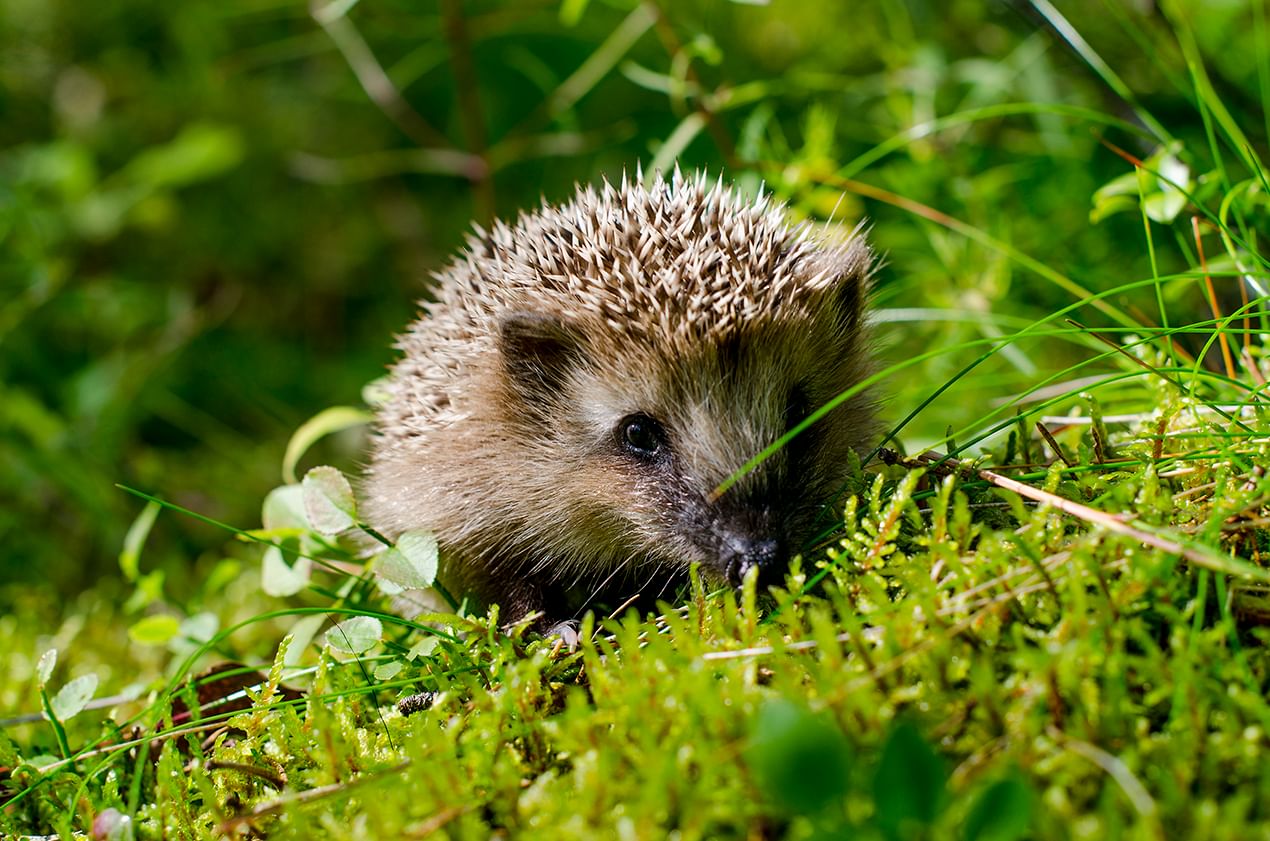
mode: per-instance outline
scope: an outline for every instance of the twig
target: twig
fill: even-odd
[[[285,773],[277,773],[268,769],[253,765],[242,763],[217,760],[209,760],[206,764],[207,771],[222,770],[230,770],[239,772],[259,779],[266,783],[276,790],[281,790],[286,786],[287,780]]]
[[[1227,375],[1232,379],[1237,379],[1235,368],[1227,336],[1222,326],[1222,315],[1211,276],[1208,270],[1202,244],[1199,216],[1191,216],[1193,236],[1201,268],[1204,274],[1205,283],[1210,305],[1213,315]]]
[[[1038,421],[1036,427],[1040,434],[1049,445],[1054,452],[1057,458],[1063,461],[1066,466],[1071,467],[1075,466],[1073,462],[1064,454],[1058,443],[1046,426],[1042,423]]]
[[[411,760],[406,760],[398,764],[374,773],[365,774],[350,781],[331,784],[284,795],[268,803],[258,805],[248,813],[231,817],[222,823],[220,828],[223,833],[229,834],[231,830],[240,825],[270,815],[279,813],[291,806],[305,804],[341,793],[369,782],[378,781],[389,775],[395,775],[411,765]]]
[[[1121,788],[1136,811],[1143,817],[1151,821],[1158,837],[1163,837],[1157,821],[1157,806],[1147,789],[1122,760],[1090,743],[1070,738],[1055,728],[1049,727],[1046,732],[1062,747],[1089,760],[1106,772]]]
[[[1270,572],[1260,569],[1241,559],[1227,558],[1214,551],[1202,552],[1195,548],[1128,523],[1122,515],[1114,515],[1075,502],[982,468],[978,473],[980,477],[991,483],[1030,499],[1049,504],[1060,511],[1134,539],[1142,543],[1170,554],[1177,555],[1197,565],[1224,573],[1270,580]]]
[[[310,7],[310,15],[324,30],[348,63],[368,97],[409,137],[420,146],[429,147],[434,146],[447,147],[451,145],[443,133],[431,126],[409,105],[388,76],[361,35],[346,17],[348,3],[334,2],[323,4],[313,2]]]

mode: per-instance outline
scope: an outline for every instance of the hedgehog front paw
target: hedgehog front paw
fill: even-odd
[[[547,630],[544,635],[547,639],[555,638],[560,646],[571,652],[576,651],[580,642],[579,623],[575,620],[565,620],[554,625]]]

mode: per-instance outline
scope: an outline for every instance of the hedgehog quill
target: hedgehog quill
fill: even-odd
[[[736,585],[756,566],[763,581],[780,581],[789,559],[811,536],[813,521],[846,480],[850,455],[875,439],[875,411],[867,394],[834,409],[721,494],[714,491],[753,457],[817,408],[861,381],[871,370],[865,307],[873,256],[859,233],[834,240],[807,223],[793,224],[769,198],[748,199],[723,184],[676,175],[581,190],[570,202],[524,214],[514,224],[474,230],[463,252],[438,275],[435,298],[398,342],[402,355],[391,371],[363,490],[370,522],[390,537],[419,527],[435,533],[442,549],[442,580],[451,591],[499,608],[508,622],[534,614],[541,629],[566,624],[597,599],[662,598],[697,563],[708,581]]]

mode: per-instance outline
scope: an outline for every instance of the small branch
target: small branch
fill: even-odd
[[[425,121],[406,101],[384,70],[363,38],[345,15],[350,4],[337,1],[324,5],[315,2],[310,5],[310,15],[324,30],[348,63],[368,97],[409,137],[420,146],[451,146],[447,137]]]
[[[1074,466],[1073,462],[1063,453],[1060,446],[1052,434],[1044,424],[1038,421],[1036,427],[1038,431],[1054,452],[1057,458],[1063,461],[1066,466],[1070,467]]]
[[[398,764],[376,772],[365,774],[349,782],[334,783],[282,796],[271,802],[259,805],[247,813],[229,818],[220,825],[221,831],[228,834],[237,827],[262,817],[282,812],[291,806],[309,803],[344,792],[367,783],[381,780],[389,776],[395,776],[412,764],[409,759]]]
[[[1089,743],[1069,738],[1055,728],[1051,727],[1046,730],[1050,736],[1064,748],[1092,762],[1104,771],[1118,784],[1138,814],[1152,823],[1158,837],[1163,837],[1157,822],[1157,805],[1146,788],[1121,759]]]
[[[1227,336],[1222,324],[1222,315],[1211,276],[1208,271],[1202,243],[1199,219],[1197,215],[1191,217],[1193,235],[1201,268],[1203,272],[1208,298],[1213,315],[1227,375],[1232,379],[1237,379],[1237,375]]]
[[[236,771],[259,779],[277,790],[281,790],[287,785],[286,773],[280,773],[264,768],[250,764],[217,760],[210,760],[205,764],[208,771],[221,770],[227,770]]]
[[[1270,581],[1270,573],[1241,559],[1225,557],[1213,550],[1203,551],[1197,545],[1187,546],[1177,540],[1154,533],[1127,522],[1128,515],[1115,515],[1075,502],[988,470],[984,469],[977,472],[980,477],[997,486],[1014,492],[1025,498],[1045,503],[1062,512],[1128,537],[1164,552],[1182,557],[1198,566],[1229,574]]]

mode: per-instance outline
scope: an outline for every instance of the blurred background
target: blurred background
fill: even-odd
[[[115,486],[131,485],[240,528],[258,524],[261,499],[277,483],[285,441],[304,420],[327,406],[352,403],[393,357],[390,338],[410,321],[429,274],[460,246],[469,224],[570,195],[575,183],[618,177],[636,164],[710,169],[754,191],[762,180],[804,217],[871,221],[874,244],[887,257],[877,291],[883,352],[902,357],[1009,329],[1072,302],[1072,295],[1010,258],[1011,248],[1095,291],[1151,275],[1141,216],[1135,211],[1091,220],[1096,190],[1133,167],[1108,144],[1143,158],[1162,140],[1143,113],[1165,126],[1194,173],[1212,165],[1177,25],[1182,21],[1217,93],[1257,150],[1265,151],[1265,9],[1237,1],[1063,0],[1057,10],[1083,37],[1074,47],[1059,37],[1047,4],[926,0],[898,2],[535,0],[465,2],[230,0],[155,3],[148,0],[0,0],[0,613],[22,601],[111,586],[124,535],[143,503]],[[912,448],[974,418],[990,400],[1015,393],[1086,351],[1036,345],[1006,355],[929,407],[901,435]],[[151,534],[141,566],[165,573],[168,597],[180,603],[223,567],[227,533],[195,519],[164,513]],[[890,415],[898,418],[974,356],[942,356],[888,384]],[[361,439],[353,432],[324,441],[308,459],[356,470]],[[1157,258],[1164,273],[1188,265],[1186,238],[1160,228]],[[1169,287],[1182,313],[1205,312],[1197,286]],[[991,237],[997,247],[953,231],[929,207]],[[1116,78],[1100,78],[1079,51],[1104,58]]]

